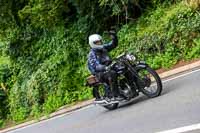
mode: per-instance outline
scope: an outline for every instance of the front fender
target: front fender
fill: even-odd
[[[148,65],[145,61],[140,61],[138,62],[137,63],[135,68],[136,70],[143,69],[144,69],[149,66]]]

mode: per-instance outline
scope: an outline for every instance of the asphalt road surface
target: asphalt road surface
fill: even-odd
[[[163,81],[163,91],[161,96],[156,98],[150,99],[143,95],[135,99],[129,103],[121,106],[117,109],[113,111],[109,111],[103,108],[103,107],[91,105],[82,109],[73,112],[41,122],[22,128],[9,132],[12,133],[152,133],[161,132],[174,129],[192,125],[200,123],[200,70],[196,71],[173,79]],[[200,133],[200,129],[191,129],[194,130],[186,133]]]

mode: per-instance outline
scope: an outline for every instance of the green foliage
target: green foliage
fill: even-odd
[[[15,54],[17,54],[18,59],[20,55],[20,60],[13,60],[14,70],[17,74],[16,81],[11,89],[11,95],[9,96],[10,108],[11,115],[14,120],[20,120],[24,117],[31,112],[32,108],[34,108],[37,114],[37,109],[35,109],[35,105],[38,105],[38,108],[42,108],[42,111],[49,113],[61,106],[68,103],[89,98],[90,97],[86,97],[82,98],[82,94],[86,93],[85,88],[82,87],[84,81],[78,82],[85,77],[86,73],[82,71],[86,71],[78,68],[82,67],[81,64],[85,65],[85,53],[85,49],[79,45],[82,41],[81,37],[85,34],[78,31],[77,33],[76,25],[71,27],[72,29],[68,31],[64,31],[64,28],[57,28],[58,32],[53,32],[53,34],[45,34],[46,32],[43,33],[39,40],[32,45],[30,44],[26,44],[32,46],[21,47],[23,52],[18,53],[18,51],[11,51],[11,56],[15,57]],[[25,112],[21,111],[21,107],[27,111]],[[84,73],[80,77],[80,73]],[[21,114],[26,113],[23,115]],[[77,37],[74,36],[77,35]],[[28,52],[31,51],[31,53]]]
[[[140,18],[136,24],[130,25],[126,25],[120,30],[119,34],[120,40],[120,44],[124,44],[119,48],[120,50],[115,54],[118,54],[124,50],[121,49],[128,49],[135,52],[142,59],[146,60],[152,67],[157,69],[161,67],[168,68],[175,64],[179,59],[195,58],[199,57],[198,46],[195,42],[197,42],[196,38],[199,38],[200,34],[200,22],[199,24],[200,17],[199,12],[195,10],[189,8],[181,2],[181,3],[166,8],[162,7],[158,7],[155,11],[151,12]]]
[[[23,107],[19,107],[18,109],[12,111],[14,112],[11,112],[12,118],[12,119],[17,122],[23,121],[26,117],[27,119],[28,113],[28,112],[27,108]]]
[[[4,121],[5,120],[0,119],[0,127],[3,127]]]
[[[55,93],[57,94],[49,94],[51,95],[47,96],[47,99],[44,105],[44,109],[47,114],[48,114],[54,111],[64,104],[63,97],[62,99],[62,95],[61,91],[63,90],[60,90]]]
[[[200,1],[198,0],[185,0],[188,6],[194,9],[198,9],[199,8],[200,10]]]
[[[119,42],[119,46],[112,54],[115,56],[127,50],[132,51],[142,59],[146,60],[154,69],[165,68],[169,68],[180,60],[185,59],[200,58],[200,22],[199,24],[200,17],[198,9],[190,8],[178,0],[172,0],[168,1],[164,0],[153,0],[149,1],[129,0],[112,1],[104,0],[93,1],[89,0],[79,1],[81,0],[57,1],[51,0],[47,1],[43,0],[22,0],[18,1],[14,0],[3,0],[0,4],[0,79],[1,86],[0,91],[0,125],[2,125],[4,120],[8,118],[17,122],[22,121],[30,116],[38,118],[43,114],[47,114],[56,110],[61,106],[75,102],[90,99],[92,95],[91,89],[84,86],[85,79],[89,73],[86,66],[87,54],[89,50],[87,36],[92,33],[100,33],[103,31],[108,30],[111,26],[118,27],[122,26],[118,32]]]
[[[7,118],[8,110],[8,88],[10,87],[11,83],[10,79],[11,75],[12,74],[10,69],[9,64],[8,58],[2,56],[0,59],[1,60],[0,63],[0,121],[1,119],[0,124],[0,128],[4,122],[3,123],[3,119],[6,119]]]
[[[198,39],[194,39],[194,43],[191,48],[187,51],[186,55],[186,59],[188,59],[199,58],[200,56],[200,38],[196,38]]]
[[[6,96],[5,92],[1,89],[0,90],[0,120],[5,118],[6,112],[5,113],[6,109],[5,111],[6,108],[3,106],[6,106]],[[0,123],[0,125],[1,125],[1,124]]]
[[[104,0],[99,0],[100,6],[106,6],[107,5],[112,8],[113,15],[119,15],[122,11],[123,13],[123,8],[126,8],[128,6],[128,2],[130,1],[126,0],[122,0],[118,1],[112,0],[114,1]],[[138,1],[133,1],[136,3],[137,2],[138,4]]]
[[[32,26],[38,28],[42,28],[46,27],[47,28],[57,25],[57,24],[62,22],[60,18],[61,17],[63,12],[68,12],[68,10],[69,10],[67,6],[64,2],[65,1],[58,1],[60,0],[52,1],[53,0],[47,1],[40,1],[30,0],[26,6],[21,10],[18,12],[21,23],[24,24],[24,22],[28,23]]]

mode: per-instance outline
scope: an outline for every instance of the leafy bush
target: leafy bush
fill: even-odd
[[[4,120],[0,119],[0,127],[2,127],[4,123]]]
[[[191,7],[195,9],[200,8],[200,1],[198,0],[186,0],[186,3]]]
[[[1,119],[5,118],[4,114],[5,116],[5,107],[3,106],[7,106],[5,104],[6,99],[6,95],[4,91],[1,89],[0,90],[0,119]]]
[[[16,78],[17,79],[10,91],[9,99],[10,107],[11,117],[16,121],[20,120],[30,114],[28,113],[34,114],[31,109],[36,107],[35,105],[43,111],[49,113],[55,110],[59,107],[65,104],[80,100],[86,99],[90,97],[90,96],[83,98],[82,93],[89,93],[83,86],[83,79],[87,73],[86,74],[85,69],[80,69],[84,64],[85,58],[84,47],[80,47],[80,42],[83,41],[79,37],[85,34],[78,32],[74,28],[74,33],[70,30],[65,32],[63,27],[56,32],[47,35],[43,33],[39,40],[33,44],[30,48],[31,54],[29,51],[29,46],[21,47],[23,52],[18,53],[18,51],[11,51],[11,57],[15,57],[15,54],[18,54],[17,58],[21,60],[13,60],[14,70]],[[74,36],[80,34],[80,35],[76,37]],[[68,35],[68,38],[64,37]]]
[[[153,0],[148,3],[147,1],[135,1],[134,6],[131,5],[131,11],[126,9],[131,16],[131,21],[126,21],[124,8],[119,8],[119,11],[115,10],[116,6],[122,7],[129,6],[128,1],[120,1],[115,5],[110,1],[104,0],[96,1],[86,0],[82,1],[78,0],[71,0],[68,2],[62,1],[46,1],[42,0],[38,1],[29,0],[16,2],[15,0],[7,1],[3,0],[4,4],[0,4],[2,15],[0,15],[0,45],[0,54],[2,59],[0,63],[0,80],[5,89],[1,89],[0,94],[4,98],[0,102],[1,109],[0,110],[0,122],[7,118],[11,119],[17,122],[25,119],[29,116],[38,117],[44,113],[49,113],[58,109],[60,106],[74,102],[88,99],[92,97],[91,90],[84,86],[85,77],[89,74],[86,66],[87,54],[89,50],[87,39],[88,35],[95,32],[100,33],[114,25],[114,27],[119,27],[123,25],[118,32],[119,40],[119,47],[111,54],[115,56],[126,50],[133,51],[142,59],[146,60],[154,69],[165,68],[169,68],[180,60],[185,59],[191,59],[200,57],[200,21],[199,9],[195,8],[190,8],[178,0],[172,0],[168,1],[162,0]],[[137,10],[136,6],[141,9]],[[135,13],[131,14],[134,9]],[[106,15],[104,14],[113,14],[114,15]]]
[[[194,41],[194,43],[190,49],[186,54],[186,59],[188,59],[199,58],[200,56],[200,38],[192,40]]]
[[[195,10],[189,8],[181,2],[181,3],[165,8],[158,7],[155,11],[151,12],[145,16],[141,17],[136,24],[130,25],[126,25],[120,30],[119,34],[120,40],[120,44],[122,44],[119,49],[121,50],[115,54],[119,54],[124,49],[128,49],[135,52],[142,59],[146,60],[153,68],[157,69],[163,67],[168,68],[175,64],[178,60],[195,58],[199,57],[197,41],[200,36],[200,24],[199,22],[200,18],[199,11]]]
[[[9,69],[9,64],[7,60],[7,58],[3,57],[1,57],[0,66],[0,121],[1,119],[0,124],[0,128],[3,123],[4,123],[3,120],[6,119],[9,112],[8,111],[8,99],[7,101],[8,95],[8,91],[10,90],[8,90],[11,85],[11,83],[10,78],[12,73],[11,72],[10,67]]]

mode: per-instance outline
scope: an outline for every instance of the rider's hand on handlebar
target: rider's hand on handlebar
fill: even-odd
[[[110,71],[113,67],[115,63],[116,62],[112,62],[107,66],[105,68],[106,71]]]
[[[112,66],[110,65],[108,66],[106,66],[105,69],[106,71],[110,71]]]
[[[106,66],[105,69],[106,72],[110,70],[110,67],[108,66]]]

